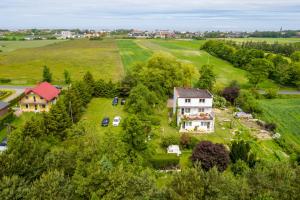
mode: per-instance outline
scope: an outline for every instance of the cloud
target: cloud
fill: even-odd
[[[145,28],[149,29],[160,28],[185,29],[196,30],[212,27],[222,29],[244,29],[252,30],[260,28],[271,29],[277,29],[281,26],[288,28],[300,28],[300,23],[298,19],[300,18],[300,4],[299,0],[258,0],[241,0],[239,1],[227,0],[124,0],[39,0],[0,0],[0,27],[4,28],[55,27],[77,27],[87,28],[91,27],[112,28]]]

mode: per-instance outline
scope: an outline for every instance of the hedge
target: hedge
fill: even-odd
[[[152,166],[154,169],[158,169],[162,170],[178,168],[179,164],[179,157],[175,154],[158,154],[154,156],[150,159],[150,162]]]

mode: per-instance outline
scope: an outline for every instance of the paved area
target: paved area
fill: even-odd
[[[1,101],[8,102],[16,98],[22,94],[25,90],[27,87],[31,87],[29,86],[14,86],[0,85],[0,91],[1,89],[8,90],[13,90],[16,92],[6,98]]]

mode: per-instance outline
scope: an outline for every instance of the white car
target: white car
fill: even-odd
[[[115,118],[114,116],[113,122],[113,126],[119,126],[121,118],[120,116],[116,116]]]

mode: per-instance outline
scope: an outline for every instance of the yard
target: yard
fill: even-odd
[[[98,41],[92,41],[85,39],[79,40],[72,40],[64,42],[50,44],[50,45],[34,48],[30,48],[18,49],[14,51],[0,53],[0,78],[7,78],[12,79],[12,84],[34,84],[42,79],[42,70],[44,65],[47,65],[50,69],[53,75],[54,84],[62,84],[64,80],[63,75],[65,69],[69,71],[73,80],[81,79],[85,72],[90,71],[96,80],[100,78],[107,80],[117,81],[124,75],[122,62],[119,54],[117,45],[115,40],[110,39]]]

